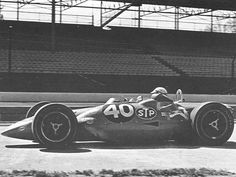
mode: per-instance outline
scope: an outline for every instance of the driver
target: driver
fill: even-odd
[[[177,107],[174,103],[172,99],[170,99],[167,95],[168,92],[167,91],[164,87],[157,87],[150,93],[152,94],[151,97],[152,99],[156,100],[159,105],[157,106],[159,106],[161,111],[165,112],[169,112],[173,111],[177,109]]]
[[[167,91],[164,87],[156,87],[151,93],[151,98],[157,101],[158,105],[159,108],[161,112],[165,113],[169,113],[180,112],[179,114],[187,120],[188,114],[185,109],[181,106],[177,104],[173,103],[175,102],[167,96],[168,92]]]

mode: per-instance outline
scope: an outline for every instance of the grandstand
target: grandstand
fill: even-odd
[[[182,88],[185,93],[206,93],[210,94],[227,93],[234,93],[235,83],[235,67],[236,35],[233,33],[225,33],[203,32],[176,30],[121,27],[109,26],[110,30],[104,30],[103,28],[90,25],[66,24],[60,24],[56,23],[54,27],[54,46],[52,51],[52,26],[50,23],[4,20],[0,22],[0,91],[23,91],[66,92],[149,92],[154,87],[158,85],[166,86],[170,92],[174,92],[177,88]]]

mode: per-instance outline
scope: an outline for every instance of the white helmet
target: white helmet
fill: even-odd
[[[168,93],[166,89],[163,87],[156,87],[151,93],[151,94],[155,94],[159,93],[166,94]]]

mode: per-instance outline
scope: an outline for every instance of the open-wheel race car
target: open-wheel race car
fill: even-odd
[[[170,103],[177,109],[163,109],[160,103],[165,102],[166,99],[158,100],[156,95],[144,99],[128,100],[129,99],[119,100],[111,98],[105,103],[99,106],[71,110],[72,109],[62,104],[46,102],[41,102],[30,108],[26,115],[26,118],[9,126],[1,135],[10,137],[31,140],[39,143],[47,147],[64,147],[75,141],[86,140],[99,140],[118,143],[130,143],[145,142],[149,141],[154,142],[158,142],[164,140],[174,140],[183,143],[197,143],[201,145],[214,146],[224,144],[230,137],[234,128],[234,120],[232,108],[225,104],[214,102],[205,102],[192,106],[181,106],[183,98],[182,91],[178,89],[177,96],[180,98],[175,102]]]

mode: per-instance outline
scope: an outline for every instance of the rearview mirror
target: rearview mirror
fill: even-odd
[[[183,94],[181,89],[178,89],[176,92],[176,101],[179,102],[183,102],[184,101]]]

